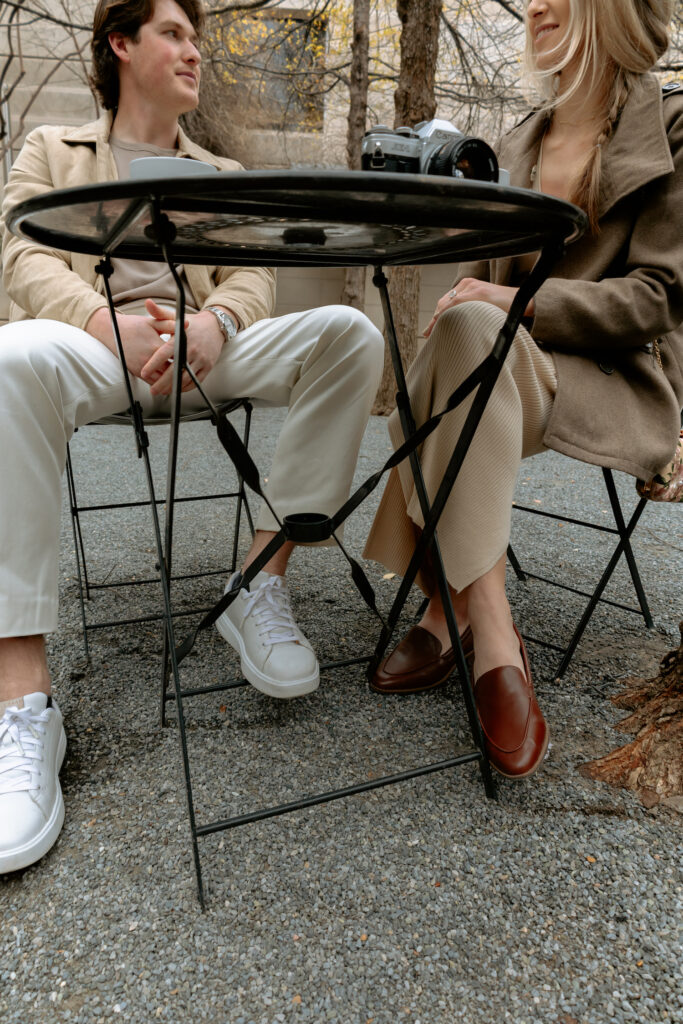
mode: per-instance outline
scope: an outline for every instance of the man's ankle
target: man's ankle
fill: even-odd
[[[261,570],[273,575],[284,576],[294,545],[290,542],[285,541]],[[244,572],[249,566],[267,546],[276,535],[274,532],[257,530],[250,549],[246,557],[241,571]]]
[[[51,681],[46,659],[44,638],[39,635],[21,637],[0,638],[0,701],[22,697],[32,693],[41,692],[49,695],[51,691]]]

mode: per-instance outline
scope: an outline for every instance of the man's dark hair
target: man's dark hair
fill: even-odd
[[[108,41],[109,32],[119,32],[136,42],[141,27],[153,17],[155,0],[98,0],[94,16],[91,44],[92,56],[92,70],[90,81],[105,109],[116,110],[119,98],[119,80],[118,61]],[[200,0],[176,0],[199,37],[204,23],[204,11]]]

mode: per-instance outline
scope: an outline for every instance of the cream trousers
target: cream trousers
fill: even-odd
[[[557,386],[553,358],[535,343],[526,330],[519,328],[438,524],[437,532],[449,584],[459,592],[493,567],[505,552],[509,541],[512,499],[521,459],[544,450],[543,439]],[[444,408],[452,392],[490,352],[506,315],[489,303],[469,302],[444,312],[406,375],[412,406],[417,426]],[[403,576],[415,546],[416,531],[424,522],[408,465],[405,460],[390,476],[363,554]],[[422,446],[420,456],[428,494],[434,499],[473,398],[445,416]],[[396,412],[389,420],[389,431],[394,448],[402,442],[402,433]],[[416,582],[429,594],[432,582],[421,573]]]
[[[58,561],[61,484],[67,445],[75,428],[125,410],[129,406],[119,359],[86,332],[53,320],[15,321],[0,329],[0,637],[40,634],[56,629],[58,604]],[[268,496],[280,516],[305,510],[333,514],[349,495],[358,452],[384,365],[382,335],[363,314],[347,306],[330,306],[258,322],[240,333],[225,348],[203,385],[210,398],[217,401],[243,396],[288,408],[269,476]],[[147,415],[163,415],[168,409],[168,398],[151,396],[147,384],[133,378],[133,391]],[[204,406],[195,389],[183,395],[183,411],[191,412]],[[278,529],[265,505],[257,524],[259,529]]]

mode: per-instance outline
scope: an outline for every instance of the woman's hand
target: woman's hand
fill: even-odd
[[[446,310],[463,303],[473,301],[487,302],[498,307],[506,313],[509,311],[518,289],[514,287],[499,285],[473,278],[463,278],[454,289],[449,290],[438,302],[432,319],[423,334],[425,338],[429,337],[438,319]],[[534,316],[534,304],[532,299],[527,306],[524,316]]]
[[[151,393],[155,395],[169,395],[172,389],[175,318],[174,311],[157,305],[152,299],[146,299],[145,306],[151,318],[151,323],[162,341],[160,346],[142,368],[140,375],[151,387]],[[187,362],[200,382],[206,377],[217,361],[224,343],[223,333],[214,314],[208,311],[188,315],[185,320],[187,343]],[[182,378],[181,391],[189,391],[195,387],[190,375],[185,371]]]

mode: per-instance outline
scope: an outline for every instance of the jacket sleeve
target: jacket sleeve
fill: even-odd
[[[626,350],[639,348],[674,331],[683,321],[683,107],[674,117],[667,132],[675,170],[640,189],[629,200],[634,216],[630,237],[620,262],[620,276],[606,275],[602,280],[592,281],[552,277],[541,286],[535,297],[535,315],[531,332],[537,340],[545,342],[549,349],[593,355],[597,352],[616,358]]]
[[[213,270],[212,279],[215,286],[203,303],[203,308],[212,305],[224,306],[232,310],[239,319],[239,325],[243,330],[258,321],[272,316],[275,304],[276,278],[274,269],[253,267],[219,267]]]
[[[456,277],[453,284],[453,288],[457,286],[459,282],[466,278],[472,278],[483,281],[490,281],[490,265],[489,261],[484,260],[458,264]]]
[[[49,164],[44,129],[38,128],[29,134],[14,164],[4,193],[1,218],[2,244],[3,283],[11,299],[31,318],[47,318],[69,323],[83,329],[94,312],[105,305],[107,300],[72,269],[70,253],[52,249],[12,235],[6,228],[7,213],[18,203],[32,197],[49,192],[55,187]]]
[[[195,279],[195,267],[187,265],[184,272],[192,279],[193,291],[199,305],[203,308],[212,305],[219,305],[230,309],[238,317],[239,327],[243,329],[260,320],[272,316],[274,310],[276,275],[274,269],[258,267],[205,266],[210,278],[207,290],[206,277]],[[220,171],[244,171],[243,165],[233,159],[219,156],[197,146],[181,130],[180,143],[190,156],[211,163]]]

